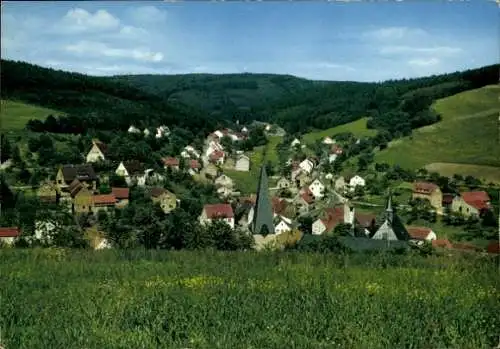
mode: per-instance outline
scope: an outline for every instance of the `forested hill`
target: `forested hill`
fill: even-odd
[[[117,76],[110,78],[115,81],[125,82],[171,101],[175,101],[204,110],[207,114],[217,118],[243,121],[256,119],[277,122],[291,132],[306,132],[312,128],[323,129],[368,116],[374,118],[370,122],[371,127],[385,129],[394,134],[407,134],[411,129],[437,121],[438,117],[427,111],[433,100],[498,82],[499,64],[477,69],[416,79],[393,80],[380,83],[340,82],[312,81],[287,75],[255,74],[235,74],[137,75]]]
[[[132,124],[140,127],[164,125],[177,126],[190,130],[194,133],[211,131],[215,125],[215,121],[191,107],[168,101],[160,96],[152,94],[127,84],[116,82],[106,78],[90,76],[46,68],[23,62],[18,62],[1,59],[1,99],[11,99],[49,108],[67,113],[69,117],[61,118],[63,124],[68,127],[68,131],[77,132],[85,132],[88,128],[107,130],[126,129]]]

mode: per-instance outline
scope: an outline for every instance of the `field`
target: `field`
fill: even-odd
[[[269,137],[269,142],[264,146],[255,147],[250,156],[250,172],[244,172],[224,169],[223,172],[227,175],[232,178],[235,183],[236,188],[244,194],[256,193],[261,165],[269,161],[276,165],[278,162],[278,156],[276,151],[276,147],[281,141],[283,137],[277,136]],[[265,155],[264,150],[266,150]]]
[[[366,128],[367,118],[363,118],[356,121],[349,123],[337,126],[329,129],[307,133],[303,137],[306,143],[313,143],[317,140],[322,139],[327,136],[331,137],[337,134],[345,132],[349,132],[353,133],[357,137],[363,137],[374,136],[377,131]]]
[[[500,294],[500,281],[494,261],[485,257],[431,257],[372,255],[353,255],[346,257],[331,255],[290,254],[142,251],[72,251],[59,249],[29,250],[0,249],[0,258],[7,267],[0,276],[2,303],[0,310],[2,345],[6,348],[241,348],[346,348],[355,349],[416,348],[491,349],[498,341]]]
[[[484,178],[486,181],[491,182],[500,183],[500,167],[487,166],[475,165],[461,164],[447,163],[432,163],[424,167],[429,171],[433,172],[437,172],[445,176],[451,177],[455,174],[460,174],[464,176],[470,175],[477,178]]]
[[[376,154],[375,161],[398,164],[404,167],[416,169],[437,163],[443,163],[448,165],[433,165],[435,169],[440,170],[449,175],[451,170],[464,175],[478,175],[485,178],[500,180],[500,160],[498,156],[500,149],[498,138],[499,127],[498,120],[500,109],[498,98],[500,87],[493,85],[465,92],[438,100],[434,103],[433,108],[442,115],[442,120],[438,123],[414,131],[412,137],[397,140],[391,143],[387,149]],[[469,165],[490,166],[486,168],[479,168]],[[487,169],[483,176],[481,171]],[[491,167],[497,167],[496,171]]]
[[[7,100],[1,100],[1,112],[0,110],[2,130],[17,131],[22,130],[30,119],[44,119],[51,114],[55,116],[58,115],[62,115],[63,113],[50,109],[15,101]]]

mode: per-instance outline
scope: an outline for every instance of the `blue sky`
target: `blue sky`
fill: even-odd
[[[498,63],[500,51],[499,9],[495,2],[478,0],[469,2],[424,1],[343,3],[322,1],[300,2],[213,2],[187,1],[174,3],[141,1],[131,2],[2,2],[1,30],[1,58],[20,60],[60,69],[96,75],[128,74],[231,73],[245,72],[289,74],[312,79],[370,81],[422,76],[471,68]]]

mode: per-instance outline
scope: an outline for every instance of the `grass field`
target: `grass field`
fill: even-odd
[[[498,99],[500,86],[494,85],[465,92],[439,100],[434,103],[433,108],[442,115],[442,121],[438,123],[415,130],[412,137],[397,140],[391,143],[388,148],[376,154],[375,161],[393,164],[398,164],[403,167],[417,169],[430,164],[445,163],[451,165],[433,165],[437,169],[442,170],[448,174],[452,170],[465,175],[477,175],[487,168],[486,174],[490,179],[498,178],[500,167],[500,145],[498,139],[499,128],[498,121],[500,106]],[[490,167],[481,169],[469,166],[471,165],[490,166],[499,168],[495,170]]]
[[[255,147],[250,156],[250,172],[244,172],[224,169],[223,172],[231,178],[232,178],[235,183],[236,188],[244,194],[248,194],[256,192],[261,165],[269,161],[274,164],[278,164],[278,156],[276,150],[276,146],[281,142],[282,138],[281,136],[273,136],[269,138],[269,142],[264,146]],[[264,155],[265,148],[267,150]]]
[[[2,249],[0,258],[7,267],[0,275],[2,294],[0,317],[2,333],[1,344],[6,348],[28,349],[49,348],[277,348],[341,348],[358,349],[415,348],[492,349],[498,340],[500,293],[500,279],[495,277],[498,270],[493,260],[482,257],[438,257],[394,256],[285,254],[146,251],[73,251],[59,249],[29,250]]]
[[[363,118],[356,121],[349,123],[337,126],[329,129],[307,133],[308,134],[304,134],[303,138],[306,143],[313,143],[317,140],[322,139],[327,136],[331,137],[337,134],[345,132],[349,132],[353,133],[356,137],[360,137],[375,136],[376,131],[371,129],[366,128],[367,118]]]
[[[433,172],[437,172],[445,176],[451,177],[455,174],[460,174],[464,176],[470,175],[477,178],[482,178],[489,182],[500,183],[500,167],[489,166],[473,165],[464,164],[448,163],[432,163],[425,166],[426,170]]]
[[[22,130],[30,119],[44,119],[51,114],[55,116],[65,114],[60,112],[50,109],[15,101],[7,100],[1,100],[0,103],[1,107],[0,110],[2,130],[7,130],[11,131]]]

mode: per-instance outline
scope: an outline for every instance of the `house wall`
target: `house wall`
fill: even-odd
[[[15,242],[15,237],[0,237],[0,241],[5,244],[10,246],[11,245]]]
[[[60,188],[64,188],[68,187],[68,184],[66,184],[62,171],[62,169],[59,169],[56,176],[56,185]]]
[[[177,203],[176,198],[177,197],[166,194],[165,194],[160,197],[160,205],[162,209],[165,213],[169,213],[174,210],[177,206]]]
[[[458,196],[453,199],[452,206],[452,211],[461,213],[466,216],[476,215],[479,216],[479,211],[465,202],[462,197]]]
[[[104,156],[98,147],[94,144],[89,152],[86,157],[87,162],[95,162],[102,161],[105,159]]]
[[[316,235],[320,235],[325,232],[326,228],[323,222],[319,219],[312,223],[312,234]]]
[[[80,191],[75,197],[73,201],[73,205],[75,213],[87,213],[93,211],[92,197],[91,192],[84,188],[80,190]]]
[[[117,175],[123,177],[128,177],[129,175],[123,163],[124,162],[121,162],[115,172],[116,174]]]
[[[250,165],[249,159],[245,158],[241,158],[239,159],[238,159],[235,165],[235,170],[240,171],[245,171],[245,172],[249,171]]]
[[[324,192],[325,188],[323,184],[322,183],[318,181],[314,181],[309,187],[310,190],[313,194],[315,198],[321,198],[324,196]]]
[[[277,224],[274,230],[276,235],[278,235],[288,231],[291,231],[291,229],[285,222],[281,221],[280,221],[278,225]]]
[[[443,209],[442,204],[443,197],[440,189],[436,189],[429,195],[418,193],[413,192],[412,197],[413,199],[417,199],[417,198],[429,201],[432,207],[436,209],[439,213],[441,213]]]

